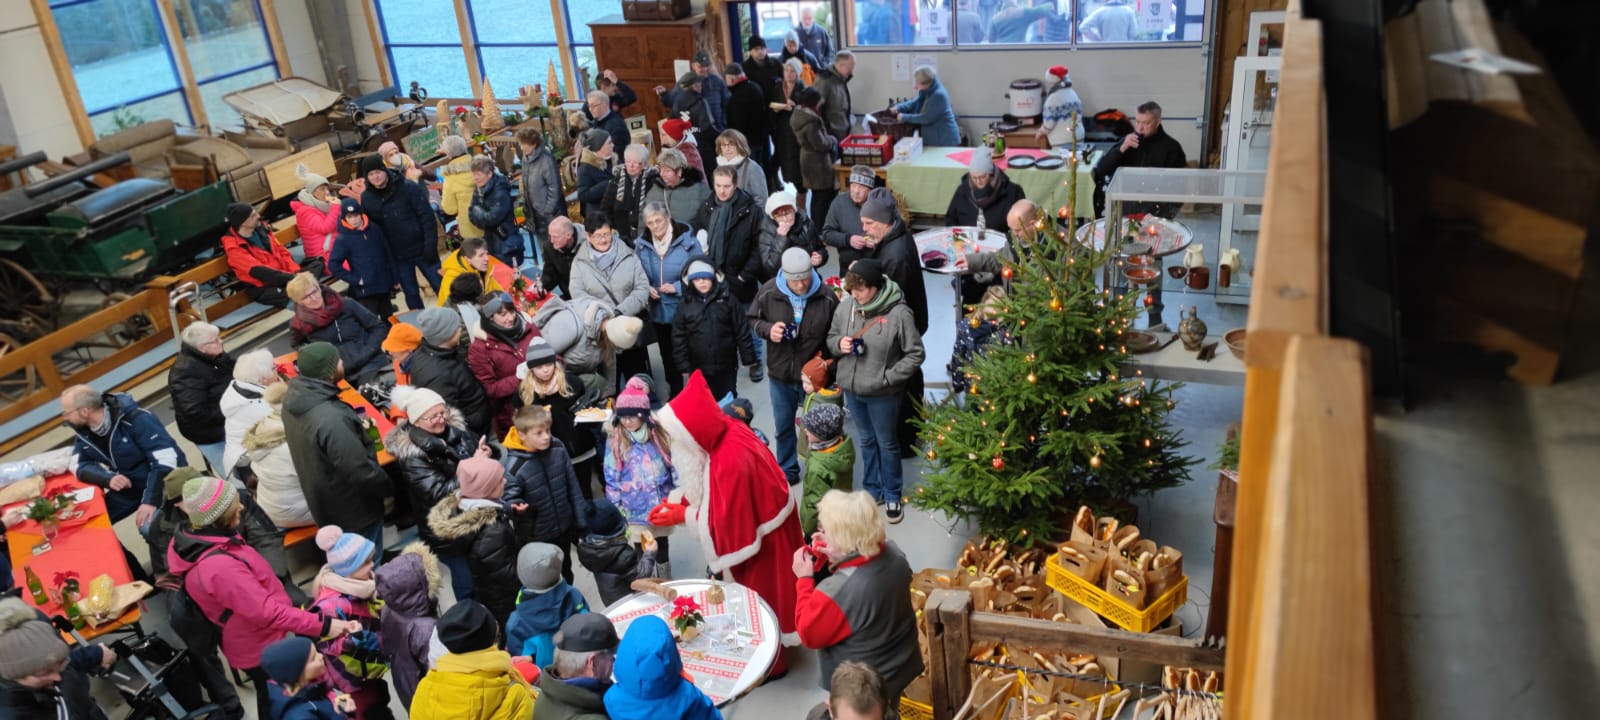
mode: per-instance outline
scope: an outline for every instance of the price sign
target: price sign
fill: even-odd
[[[407,155],[420,162],[432,157],[438,153],[442,140],[438,126],[432,126],[406,137],[403,141],[403,146]]]

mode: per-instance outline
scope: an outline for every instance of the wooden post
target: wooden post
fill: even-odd
[[[50,60],[80,143],[86,148],[95,141],[95,135],[80,92],[58,28],[47,0],[31,0],[32,5]]]
[[[1221,471],[1219,477],[1214,507],[1215,541],[1211,601],[1207,617],[1204,635],[1209,639],[1226,635],[1232,560],[1232,552],[1236,502],[1238,490],[1237,472]]]
[[[937,694],[933,697],[934,720],[950,720],[971,693],[971,673],[967,664],[971,646],[970,619],[973,611],[972,594],[963,590],[950,590],[943,596],[941,604],[935,608],[941,630],[942,666],[934,665],[933,672],[943,672],[945,693],[941,696]]]

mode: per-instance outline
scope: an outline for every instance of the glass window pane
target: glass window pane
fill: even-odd
[[[1175,9],[1172,0],[1079,0],[1079,41],[1084,43],[1157,42],[1180,39],[1175,36]]]
[[[575,66],[576,76],[580,79],[585,76],[582,71],[587,70],[587,76],[591,82],[598,78],[601,69],[597,67],[595,51],[592,45],[586,46],[576,46],[572,48],[577,60]],[[586,92],[593,87],[586,87],[579,90]],[[623,82],[627,82],[627,78],[620,78]]]
[[[393,59],[393,68],[396,84],[402,88],[408,88],[412,81],[418,82],[432,98],[462,98],[475,96],[475,90],[471,87],[464,54],[460,47],[390,47],[390,53]]]
[[[971,9],[958,9],[956,20],[958,43],[1014,44],[1070,43],[1072,39],[1072,0],[1038,0],[1031,5],[1020,4],[1002,9],[975,4]],[[962,2],[963,8],[970,3]]]
[[[378,0],[377,4],[386,44],[449,44],[459,46],[461,41],[454,5],[450,0]]]
[[[54,16],[85,107],[91,113],[107,110],[159,93],[178,89],[180,85],[153,3],[146,0],[95,0],[91,2],[53,10]],[[180,102],[176,115],[156,115],[189,123],[187,111]]]
[[[588,44],[593,42],[591,32],[588,23],[608,16],[621,14],[621,3],[617,0],[564,0],[572,35],[571,42],[577,44]]]
[[[199,90],[209,124],[215,128],[241,125],[242,121],[237,111],[221,99],[226,95],[242,89],[258,85],[277,79],[278,75],[275,64],[200,85]]]
[[[557,33],[549,0],[470,0],[470,9],[478,43],[511,43],[524,44],[557,42]],[[596,0],[590,0],[591,4],[605,4]]]
[[[518,98],[518,89],[523,85],[546,84],[550,62],[555,61],[558,78],[564,79],[559,48],[553,45],[536,47],[481,47],[479,51],[482,62],[482,69],[494,88],[497,98]],[[507,110],[516,108],[502,106]]]
[[[194,76],[201,84],[212,78],[273,61],[271,48],[258,11],[256,0],[175,0],[173,8]]]
[[[929,8],[903,0],[845,0],[854,3],[855,17],[855,44],[864,46],[881,45],[946,45],[950,44],[951,14],[947,7]],[[763,5],[761,23],[763,37],[772,35],[772,26],[782,24],[783,18],[769,16],[786,14],[778,8],[799,3],[785,3],[772,6]],[[798,25],[798,18],[791,14],[789,18],[790,25]]]
[[[96,137],[101,137],[151,121],[161,119],[171,119],[181,124],[187,124],[191,122],[186,103],[181,92],[175,92],[170,94],[137,103],[115,108],[90,116],[91,124]]]

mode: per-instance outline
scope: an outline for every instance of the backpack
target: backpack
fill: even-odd
[[[187,646],[193,651],[202,652],[207,649],[220,647],[222,628],[233,615],[232,609],[224,609],[215,622],[208,618],[187,590],[187,573],[164,575],[156,580],[155,587],[165,595],[170,624]],[[192,573],[206,558],[219,553],[247,565],[244,560],[226,551],[229,543],[220,543],[204,551],[190,569]]]

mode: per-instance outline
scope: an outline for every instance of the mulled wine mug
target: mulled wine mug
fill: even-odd
[[[864,354],[865,350],[865,344],[862,338],[857,337],[855,338],[851,338],[851,354],[855,356],[860,356]]]
[[[1210,275],[1210,271],[1208,267],[1201,266],[1190,268],[1187,278],[1187,284],[1191,289],[1200,290],[1205,290],[1209,288]]]

